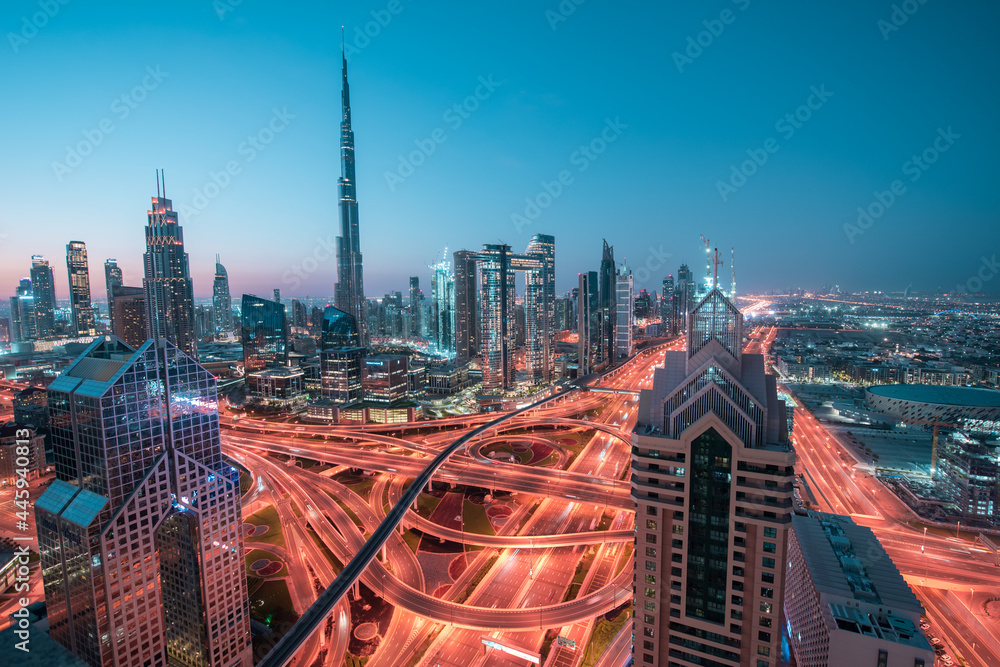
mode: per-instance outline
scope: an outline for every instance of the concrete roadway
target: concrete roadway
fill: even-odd
[[[282,476],[281,467],[271,460],[250,453],[236,457],[255,475],[263,478],[264,490],[260,499],[274,506],[280,519],[286,544],[286,552],[295,559],[287,564],[291,585],[288,589],[297,613],[301,614],[318,598],[310,576],[310,567],[325,588],[334,580],[335,573],[328,560],[308,535],[302,524],[291,509],[290,500],[282,498],[276,490],[275,479]],[[335,618],[339,618],[324,661],[325,666],[338,667],[342,663],[348,646],[351,623],[349,605],[344,601],[334,612]],[[323,632],[314,634],[296,657],[296,664],[305,666],[313,664],[326,641],[324,625]],[[302,506],[301,511],[306,512],[306,508]]]
[[[523,607],[541,599],[550,600],[562,596],[572,580],[583,551],[576,548],[548,549],[539,556],[532,552],[516,551],[512,554],[507,550],[477,589],[470,601],[480,606],[491,603],[498,608]],[[499,653],[484,655],[481,640],[483,633],[446,627],[420,664],[459,667],[486,665],[493,667],[523,664]],[[545,499],[522,533],[551,532],[557,529],[593,528],[605,511],[602,505],[582,504],[559,499]],[[573,464],[572,470],[614,479],[630,460],[630,447],[621,441],[599,432],[586,450]],[[491,634],[518,646],[536,650],[541,645],[545,628],[554,627],[547,619],[539,618],[538,630]],[[589,581],[599,574],[610,581],[618,554],[610,561],[601,552],[588,574]],[[614,397],[604,414],[607,420],[619,420],[626,398]],[[592,613],[579,620],[587,623],[598,614]],[[626,595],[616,599],[618,603],[631,597],[630,587]],[[624,568],[622,572],[631,581],[630,568]]]

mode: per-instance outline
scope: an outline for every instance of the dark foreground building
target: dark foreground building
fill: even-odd
[[[41,562],[51,637],[91,665],[220,667],[252,665],[240,506],[238,471],[223,462],[220,443],[215,377],[169,342],[148,340],[136,349],[109,335],[100,338],[47,388],[57,478],[35,503]]]

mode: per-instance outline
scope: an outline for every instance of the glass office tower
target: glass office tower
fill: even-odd
[[[31,280],[36,332],[37,338],[42,340],[52,338],[55,333],[55,299],[53,271],[48,262],[44,260],[42,256],[36,255],[32,258],[31,273]]]
[[[214,330],[216,335],[229,334],[232,330],[232,305],[227,271],[221,263],[221,257],[216,255],[216,267],[213,285],[213,300]]]
[[[238,471],[222,462],[215,377],[167,341],[149,339],[136,349],[113,337],[100,337],[47,388],[56,478],[35,504],[42,572],[51,637],[94,667],[113,665],[124,667],[207,667],[252,666]]]
[[[288,329],[284,305],[275,301],[244,294],[242,298],[242,306],[241,310],[242,324],[241,330],[243,350],[244,369],[246,374],[270,368],[288,365]]]
[[[361,401],[363,396],[362,374],[365,349],[359,346],[360,336],[355,318],[350,314],[328,305],[324,312],[320,359],[321,365],[321,394],[324,399],[329,399],[340,405],[348,405]]]

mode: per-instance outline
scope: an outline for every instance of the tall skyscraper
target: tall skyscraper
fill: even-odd
[[[461,250],[454,253],[455,299],[455,322],[456,362],[464,363],[479,355],[479,305],[477,279],[476,252]]]
[[[117,259],[106,259],[104,266],[109,319],[112,329],[115,317],[113,307],[113,287],[123,285],[123,275],[121,269],[117,264]]]
[[[675,315],[678,326],[678,333],[687,331],[688,314],[694,305],[694,298],[696,286],[692,272],[686,264],[682,264],[678,271],[675,295]]]
[[[535,233],[530,240],[524,256],[516,258],[513,267],[525,271],[525,364],[529,377],[536,382],[548,383],[553,379],[555,338],[555,236]]]
[[[82,336],[91,336],[96,334],[96,328],[94,312],[92,306],[87,253],[85,243],[78,241],[71,241],[66,245],[67,255],[67,268],[68,274],[72,321],[72,329],[75,335]]]
[[[358,325],[361,347],[368,344],[366,303],[363,282],[363,265],[360,247],[358,206],[356,187],[354,135],[351,124],[351,112],[346,55],[346,51],[342,56],[342,108],[343,116],[341,124],[341,176],[338,183],[339,194],[340,234],[337,239],[338,278],[335,295],[335,304],[338,309],[353,316]]]
[[[410,315],[410,328],[409,332],[410,336],[416,337],[420,336],[421,326],[421,304],[423,297],[419,285],[419,277],[415,276],[411,276],[409,280],[409,303],[408,307]]]
[[[525,272],[524,325],[525,337],[525,364],[528,375],[533,381],[550,382],[554,371],[554,236],[537,234],[532,236],[524,255],[511,254],[510,246],[503,244],[487,244],[479,255],[481,295],[479,329],[485,391],[504,391],[511,388],[515,379],[514,352],[516,348],[515,303],[515,271]]]
[[[632,495],[636,505],[635,596],[637,610],[633,624],[635,664],[652,666],[726,664],[773,666],[780,664],[784,567],[791,518],[795,455],[788,441],[785,403],[777,398],[775,377],[766,373],[763,355],[742,353],[743,321],[739,310],[717,289],[711,290],[688,317],[687,350],[665,352],[664,367],[656,369],[652,389],[642,390],[632,444]]]
[[[677,325],[675,311],[675,284],[673,275],[668,275],[663,279],[660,307],[661,327],[661,335],[675,335],[677,332]]]
[[[38,339],[47,339],[53,337],[55,333],[55,299],[53,270],[47,261],[41,256],[35,254],[32,258],[31,272],[30,270],[35,320],[36,335]]]
[[[147,340],[137,350],[110,336],[99,338],[48,387],[56,479],[34,503],[50,636],[93,667],[123,667],[252,667],[252,662],[238,471],[222,462],[215,377],[166,340]]]
[[[298,300],[294,299],[292,301],[292,312],[290,320],[291,326],[302,330],[308,326],[308,316],[305,304]]]
[[[632,327],[634,319],[633,278],[631,271],[623,265],[616,276],[616,292],[615,307],[616,311],[614,360],[619,360],[627,358],[631,355],[633,341],[632,334]]]
[[[224,335],[232,332],[232,306],[227,269],[222,265],[220,256],[216,254],[216,267],[213,285],[213,310],[215,331],[216,335]]]
[[[440,261],[431,267],[433,271],[431,282],[431,302],[433,319],[431,323],[432,338],[439,351],[449,353],[455,349],[455,336],[454,277],[451,272],[450,263],[447,259],[446,249]]]
[[[616,266],[614,258],[613,247],[608,245],[607,241],[603,239],[602,260],[600,265],[598,292],[601,329],[600,350],[600,359],[605,360],[611,360],[614,356],[615,321]]]
[[[165,180],[161,191],[161,175],[157,171],[157,196],[152,199],[152,208],[147,213],[148,223],[145,229],[146,251],[144,255],[144,273],[143,286],[146,291],[146,321],[150,338],[165,338],[191,357],[197,360],[197,342],[195,334],[193,288],[189,270],[189,260],[183,244],[183,231],[171,201],[165,197]]]
[[[578,373],[580,377],[590,374],[600,364],[601,335],[602,331],[599,304],[598,276],[597,272],[591,271],[579,274],[578,299]]]
[[[514,274],[511,270],[511,247],[505,244],[486,244],[479,256],[481,276],[480,320],[482,365],[485,391],[502,391],[513,384],[515,376],[513,352],[515,318],[514,314],[515,298]]]
[[[114,318],[111,324],[112,332],[127,344],[133,347],[139,347],[147,338],[145,291],[142,287],[114,286],[112,290],[112,298]]]
[[[242,298],[241,315],[242,321],[241,332],[243,352],[244,370],[246,374],[270,368],[288,365],[288,327],[284,305],[271,300],[267,300],[251,295],[244,294]]]

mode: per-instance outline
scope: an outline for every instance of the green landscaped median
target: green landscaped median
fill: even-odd
[[[464,531],[478,534],[491,536],[496,534],[488,518],[484,507],[471,502],[465,498],[463,507],[464,527]]]
[[[288,576],[288,571],[287,567],[279,557],[271,552],[259,549],[255,549],[246,554],[245,559],[247,577],[283,577]],[[259,560],[265,559],[272,561],[282,563],[281,569],[275,572],[262,575],[259,570],[255,571],[250,568],[251,564]]]
[[[618,633],[631,617],[631,609],[624,609],[613,621],[609,621],[603,616],[597,620],[584,651],[584,658],[579,667],[594,667],[599,661],[602,655]]]
[[[283,538],[280,520],[276,511],[271,505],[252,515],[244,518],[244,522],[256,525],[264,525],[268,526],[268,530],[263,535],[247,538],[246,542],[252,547],[252,542],[261,542],[277,546],[284,548],[286,546]]]
[[[287,585],[283,580],[264,581],[257,590],[250,600],[250,606],[251,618],[271,627],[279,627],[282,620],[288,621],[297,619]]]

